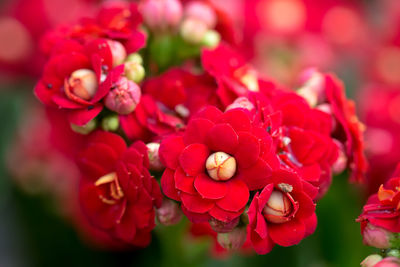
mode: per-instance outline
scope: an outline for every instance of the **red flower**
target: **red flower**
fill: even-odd
[[[248,96],[250,92],[255,92],[259,91],[258,76],[257,72],[241,57],[242,56],[226,44],[220,44],[218,47],[212,50],[203,50],[201,57],[202,65],[205,71],[214,78],[218,87],[216,93],[224,106],[231,104],[235,99],[241,96]]]
[[[136,246],[146,246],[150,242],[151,236],[150,232],[155,226],[154,220],[155,216],[154,206],[160,207],[162,199],[159,187],[155,179],[151,177],[148,168],[147,148],[143,142],[136,142],[128,148],[122,138],[114,134],[106,132],[96,132],[92,136],[88,146],[82,153],[79,161],[82,174],[80,189],[80,200],[83,210],[92,224],[117,239]]]
[[[325,75],[325,87],[326,99],[331,107],[333,116],[339,124],[332,136],[344,144],[348,160],[348,165],[351,171],[351,175],[350,180],[356,182],[365,182],[365,175],[368,165],[364,152],[364,142],[363,138],[364,126],[359,120],[356,114],[354,102],[346,98],[345,91],[342,83],[333,75]]]
[[[248,231],[251,242],[255,250],[259,254],[265,254],[271,251],[275,244],[282,246],[291,246],[297,244],[304,238],[314,232],[317,222],[315,212],[315,205],[312,200],[315,196],[317,192],[316,188],[306,182],[301,180],[297,174],[293,172],[283,170],[279,170],[274,172],[268,180],[269,184],[260,192],[256,193],[248,211],[249,220]]]
[[[183,135],[172,136],[165,139],[160,145],[160,157],[166,167],[161,180],[162,188],[166,196],[182,202],[182,209],[191,221],[206,221],[212,217],[223,222],[228,222],[236,218],[242,213],[249,198],[249,190],[261,189],[266,185],[271,169],[279,164],[274,153],[271,153],[272,138],[261,128],[253,126],[246,112],[241,109],[233,109],[223,113],[214,107],[207,107],[191,119]]]
[[[400,165],[398,165],[397,170],[393,177],[380,187],[378,193],[370,196],[366,204],[363,209],[362,213],[357,220],[361,223],[361,228],[362,234],[369,223],[370,224],[376,227],[380,227],[385,229],[391,232],[400,233],[400,226],[399,222],[400,214],[400,184],[399,169]]]
[[[158,141],[165,135],[166,135],[178,132],[184,127],[183,121],[173,114],[169,114],[161,110],[154,99],[149,95],[143,95],[139,103],[136,107],[135,111],[128,115],[120,115],[120,120],[122,129],[129,139],[134,140],[141,140],[145,142]]]
[[[159,76],[148,80],[143,86],[144,92],[150,94],[157,100],[170,109],[176,111],[182,118],[187,118],[196,113],[201,109],[208,105],[214,105],[218,107],[222,107],[216,93],[216,85],[213,78],[206,74],[197,75],[181,68],[172,68]]]

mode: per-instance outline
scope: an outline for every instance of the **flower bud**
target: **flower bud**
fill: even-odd
[[[104,118],[103,117],[102,124],[102,129],[106,131],[116,131],[119,127],[119,119],[118,115],[111,115]]]
[[[213,30],[207,30],[202,39],[201,44],[209,48],[213,48],[217,47],[221,40],[221,36],[220,35],[217,31]]]
[[[385,254],[389,257],[393,257],[400,258],[400,251],[397,249],[391,249]]]
[[[194,19],[192,19],[188,18],[190,19],[185,19],[181,25],[180,32],[181,35],[184,40],[189,43],[194,44],[200,44],[204,38],[206,33],[208,29],[206,24],[204,22]]]
[[[115,88],[110,91],[105,98],[105,106],[109,109],[118,113],[119,114],[125,115],[133,112],[140,100],[141,94],[140,88],[138,85],[124,77],[120,77],[116,83]]]
[[[125,60],[127,56],[127,53],[125,48],[120,42],[112,40],[107,40],[108,45],[110,48],[112,55],[113,65],[114,67],[119,65],[123,63]]]
[[[334,140],[335,143],[338,147],[339,153],[338,157],[332,166],[332,170],[334,174],[339,174],[343,172],[347,166],[347,156],[345,152],[343,144],[336,140]]]
[[[204,23],[208,29],[212,29],[216,26],[217,20],[217,16],[214,10],[207,4],[203,2],[199,1],[192,1],[185,6],[184,14],[185,18],[189,18],[198,20]]]
[[[156,210],[156,213],[158,221],[163,225],[173,225],[178,224],[182,217],[182,212],[179,206],[175,201],[164,198],[162,204],[160,208]]]
[[[380,227],[372,225],[373,224],[368,223],[366,227],[364,229],[362,234],[363,236],[363,240],[364,244],[370,246],[382,249],[386,249],[391,247],[390,244],[390,240],[393,236],[393,233],[390,232]]]
[[[86,124],[82,126],[81,126],[74,124],[71,123],[70,126],[73,131],[80,134],[86,135],[93,131],[96,127],[97,125],[96,120],[92,119]]]
[[[400,259],[395,257],[387,257],[377,263],[378,264],[373,265],[373,267],[400,267]]]
[[[308,101],[310,101],[309,104],[313,107],[319,103],[324,102],[325,98],[325,79],[323,75],[319,71],[314,68],[310,68],[303,72],[300,79],[303,85],[299,90],[301,95]]]
[[[372,254],[365,258],[361,263],[361,267],[374,267],[378,262],[382,260],[382,256],[381,256],[377,254]]]
[[[163,31],[170,30],[176,28],[180,21],[182,17],[182,6],[179,0],[145,0],[141,2],[140,7],[139,7],[145,23],[151,30],[156,31]]]
[[[150,170],[155,171],[161,171],[166,168],[165,167],[161,162],[159,155],[159,149],[160,145],[159,143],[151,142],[153,143],[149,143],[146,145],[148,149],[149,165]]]
[[[294,201],[290,195],[291,194],[283,193],[282,191],[274,190],[271,194],[269,199],[263,210],[263,214],[267,221],[274,223],[283,223],[291,220],[291,215],[294,209],[293,204]]]
[[[211,154],[207,159],[206,164],[206,168],[208,173],[211,178],[217,181],[224,181],[228,180],[233,177],[236,171],[236,162],[235,158],[224,152],[218,152]]]
[[[80,69],[73,72],[70,76],[67,83],[65,84],[66,94],[70,99],[74,100],[74,96],[84,100],[90,100],[96,93],[98,88],[98,84],[97,77],[94,71],[87,69]]]
[[[143,65],[143,59],[141,55],[137,53],[133,53],[129,54],[125,60],[125,62],[135,62],[141,65]]]
[[[234,228],[231,232],[225,233],[218,233],[217,238],[218,243],[224,248],[228,250],[236,250],[240,249],[245,242],[247,237],[246,228],[238,227],[239,228]]]
[[[144,67],[136,62],[132,61],[128,62],[126,62],[124,67],[125,75],[128,79],[136,83],[140,83],[143,79],[145,76],[145,71]]]
[[[223,222],[212,217],[209,221],[209,223],[211,227],[215,232],[220,233],[226,233],[230,232],[238,225],[240,217],[238,217],[229,222]]]
[[[317,105],[318,101],[318,97],[316,93],[313,91],[309,89],[311,88],[306,87],[302,87],[296,91],[296,93],[304,98],[310,106],[310,107],[314,107]]]
[[[250,102],[248,98],[244,97],[239,97],[231,104],[226,108],[226,111],[237,108],[241,108],[249,111],[253,111],[255,108],[255,107],[252,102]]]

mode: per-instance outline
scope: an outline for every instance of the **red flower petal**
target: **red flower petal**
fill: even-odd
[[[204,174],[199,174],[195,179],[194,181],[194,185],[199,194],[204,198],[209,199],[220,199],[227,195],[228,189],[227,183],[225,182],[216,181],[211,178],[207,175],[203,173]]]
[[[215,206],[214,201],[201,198],[201,196],[199,195],[195,196],[181,192],[181,197],[182,203],[187,210],[191,212],[198,213],[205,213],[212,209]]]
[[[251,127],[251,123],[249,118],[248,116],[243,110],[239,109],[233,109],[227,111],[222,115],[218,121],[218,123],[227,123],[231,125],[236,132],[245,131],[249,131]]]
[[[228,124],[218,124],[211,128],[207,135],[207,143],[210,149],[214,151],[221,151],[225,152],[229,154],[234,154],[237,148],[238,144],[238,136],[232,127]]]
[[[216,122],[223,113],[217,108],[213,106],[207,106],[201,110],[196,114],[193,116],[193,120],[195,118],[201,118],[209,120],[213,122]]]
[[[186,145],[188,145],[194,143],[203,143],[203,145],[206,141],[206,136],[209,130],[214,126],[213,122],[207,119],[206,119],[198,118],[200,119],[195,119],[191,120],[187,126],[184,136],[184,141]]]
[[[249,199],[249,191],[246,185],[243,181],[236,179],[226,182],[228,187],[228,191],[225,197],[217,201],[217,205],[221,208],[227,211],[237,212],[238,211],[244,207],[247,203]]]
[[[210,219],[210,215],[207,213],[196,213],[188,211],[184,206],[181,206],[183,212],[186,217],[193,223],[202,223],[207,222],[208,227],[209,226],[208,222]]]
[[[237,174],[237,178],[245,182],[250,191],[251,191],[263,188],[264,186],[268,184],[269,179],[268,179],[271,175],[271,169],[269,166],[263,159],[259,158],[255,164],[249,168],[241,168],[241,166],[237,166],[239,167]]]
[[[162,141],[159,150],[159,155],[162,162],[167,168],[176,169],[178,166],[178,162],[179,156],[182,151],[185,147],[184,143],[183,142],[183,138],[180,136],[174,136],[166,138]]]
[[[263,255],[268,253],[272,250],[275,245],[273,241],[271,240],[269,236],[263,239],[254,231],[250,230],[250,237],[251,243],[253,247],[257,254],[259,254]]]
[[[104,131],[96,131],[91,135],[90,140],[93,143],[104,143],[108,144],[110,148],[111,148],[115,151],[117,155],[122,155],[125,151],[127,148],[126,144],[123,138],[120,136],[116,134]]]
[[[305,220],[304,223],[306,227],[306,231],[305,236],[306,237],[314,233],[316,229],[317,225],[317,217],[315,213],[314,214]]]
[[[195,178],[191,176],[187,176],[183,170],[182,168],[178,167],[178,168],[175,172],[174,176],[175,186],[177,189],[182,191],[188,194],[195,195],[197,194],[197,192],[194,187],[194,180]]]
[[[293,220],[286,223],[278,224],[268,224],[269,235],[274,242],[278,245],[286,247],[298,244],[305,236],[305,224],[297,220]]]
[[[245,132],[242,132],[238,134],[239,140],[239,145],[237,150],[234,156],[238,164],[241,168],[247,168],[256,163],[257,159],[259,158],[260,152],[260,146],[257,138],[253,135],[249,133]]]
[[[86,109],[70,110],[68,113],[68,118],[69,122],[77,125],[82,126],[88,123],[89,121],[93,119],[102,111],[103,107],[101,104],[96,104],[96,105],[85,108]]]
[[[180,196],[179,198],[178,192],[175,187],[174,175],[175,171],[167,168],[164,172],[161,178],[161,185],[163,193],[168,197],[175,200],[180,201]]]
[[[210,153],[208,147],[202,144],[192,144],[188,146],[180,153],[179,160],[180,165],[186,173],[187,175],[194,176],[202,172],[204,172],[205,168],[205,163]]]
[[[243,209],[237,212],[229,212],[220,208],[216,205],[209,211],[209,214],[216,219],[223,222],[229,222],[241,215],[241,214],[243,211]]]
[[[295,189],[293,190],[299,190],[302,188],[302,184],[298,175],[295,173],[291,171],[285,170],[277,170],[272,173],[271,179],[275,185],[279,185],[281,183],[289,184],[290,185]]]
[[[315,211],[315,205],[311,198],[303,192],[299,192],[298,194],[297,192],[294,194],[292,194],[295,200],[299,202],[299,209],[296,214],[296,218],[301,219],[305,219],[313,215]]]

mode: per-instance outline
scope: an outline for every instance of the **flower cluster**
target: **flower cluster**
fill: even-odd
[[[82,19],[77,23],[61,27],[42,38],[42,49],[48,58],[41,78],[34,89],[37,98],[52,111],[60,113],[60,119],[69,124],[72,130],[84,136],[74,156],[80,170],[79,202],[83,212],[91,226],[122,245],[142,247],[149,244],[156,216],[160,224],[169,225],[179,223],[183,213],[192,223],[209,225],[215,238],[224,249],[251,247],[259,254],[269,253],[275,245],[292,246],[314,232],[317,222],[315,211],[316,203],[328,190],[334,173],[339,173],[349,167],[354,181],[362,181],[366,166],[363,151],[362,126],[354,112],[354,104],[346,99],[343,86],[335,76],[312,70],[305,72],[300,89],[292,91],[270,80],[263,79],[235,48],[235,36],[231,23],[222,11],[205,1],[143,0],[138,3],[112,2],[105,4],[95,17]],[[68,140],[68,135],[59,137]]]

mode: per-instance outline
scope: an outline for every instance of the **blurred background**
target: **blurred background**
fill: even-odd
[[[49,121],[58,119],[49,117],[34,97],[32,91],[45,62],[39,51],[41,37],[49,29],[91,14],[102,1],[90,0],[2,0],[0,4],[0,250],[0,267],[51,266],[305,266],[317,267],[340,266],[356,266],[374,250],[363,245],[358,223],[355,222],[368,195],[376,191],[379,185],[389,177],[400,157],[399,143],[400,127],[400,0],[216,0],[212,1],[234,22],[237,47],[257,68],[263,76],[295,88],[299,74],[304,68],[317,67],[323,71],[333,71],[345,82],[348,95],[356,101],[359,115],[367,127],[365,135],[367,153],[370,163],[367,186],[361,187],[347,183],[346,173],[334,178],[330,192],[318,203],[317,212],[319,222],[316,232],[296,246],[288,248],[276,248],[269,255],[260,256],[250,253],[222,254],[214,249],[214,236],[198,237],[198,233],[189,230],[187,220],[174,227],[157,227],[151,244],[147,249],[130,251],[112,251],[96,244],[95,235],[87,232],[80,213],[76,208],[73,190],[76,183],[76,168],[68,156],[69,145],[52,139],[53,131],[63,131],[64,125],[50,126]]]

